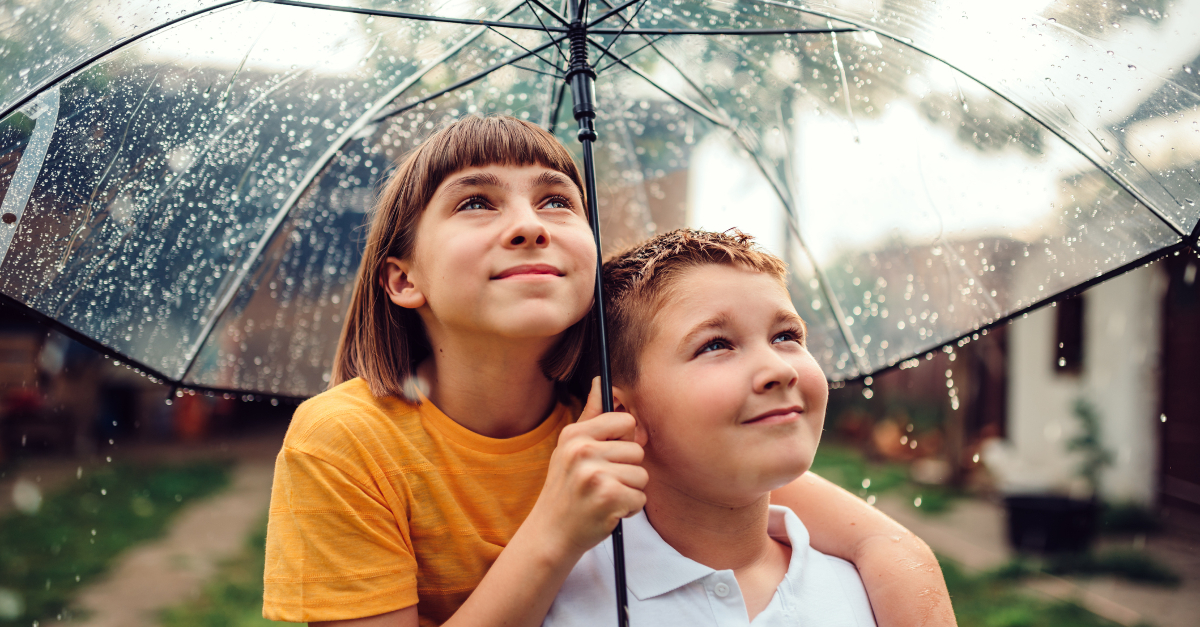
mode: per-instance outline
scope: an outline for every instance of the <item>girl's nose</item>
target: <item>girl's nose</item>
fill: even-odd
[[[547,246],[550,242],[550,233],[532,209],[519,212],[505,235],[504,240],[508,247],[517,248],[534,247],[538,248]]]
[[[761,354],[759,369],[754,378],[754,388],[756,393],[762,393],[779,388],[791,388],[797,384],[799,375],[794,366],[781,355],[772,349],[765,349]]]

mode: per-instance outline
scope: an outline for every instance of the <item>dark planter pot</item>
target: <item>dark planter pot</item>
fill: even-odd
[[[1083,552],[1089,548],[1096,534],[1099,508],[1097,502],[1072,499],[1063,496],[1036,495],[1032,496],[1010,496],[1005,498],[1009,542],[1014,549],[1021,552],[1049,553]]]

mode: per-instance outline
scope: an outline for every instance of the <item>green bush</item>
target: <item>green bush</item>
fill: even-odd
[[[62,616],[76,591],[107,569],[113,559],[126,548],[160,535],[176,512],[191,500],[211,494],[229,483],[228,465],[205,462],[175,467],[142,467],[118,465],[82,471],[78,479],[60,490],[44,495],[40,508],[33,515],[15,511],[0,518],[0,598],[0,627],[30,625],[32,621]]]

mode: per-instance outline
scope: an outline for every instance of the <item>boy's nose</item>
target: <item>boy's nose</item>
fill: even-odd
[[[774,351],[767,349],[764,353],[759,371],[755,375],[754,386],[755,392],[762,393],[778,388],[789,388],[795,386],[799,376],[792,364]]]

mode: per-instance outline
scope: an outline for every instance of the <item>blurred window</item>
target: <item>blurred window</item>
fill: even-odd
[[[1083,363],[1084,333],[1084,299],[1080,295],[1059,301],[1055,307],[1056,317],[1056,325],[1055,338],[1056,345],[1055,356],[1055,369],[1057,373],[1077,375],[1082,371]]]

